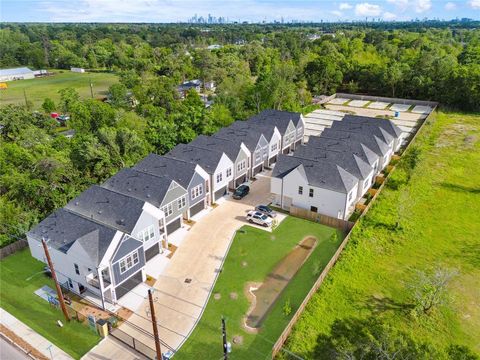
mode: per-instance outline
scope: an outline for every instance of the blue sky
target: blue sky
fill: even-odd
[[[283,17],[286,21],[294,19],[309,21],[362,20],[366,19],[403,20],[430,18],[449,19],[467,17],[480,20],[480,0],[349,0],[334,1],[308,0],[227,0],[221,1],[215,0],[53,0],[0,0],[0,21],[5,22],[151,22],[171,22],[184,21],[195,14],[206,17],[209,13],[216,17],[223,16],[231,20],[262,21],[279,20]]]

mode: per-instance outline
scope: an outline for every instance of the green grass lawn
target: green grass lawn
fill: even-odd
[[[53,76],[26,80],[22,80],[7,82],[8,88],[4,90],[0,90],[0,106],[12,103],[25,105],[24,89],[25,90],[28,101],[32,101],[35,109],[39,109],[45,98],[50,97],[57,105],[60,98],[58,91],[63,88],[72,87],[79,93],[81,98],[91,98],[90,85],[90,80],[93,84],[94,97],[103,96],[108,88],[113,84],[118,82],[118,77],[110,73],[74,73],[68,70],[50,70],[56,74]]]
[[[318,335],[328,336],[333,322],[340,319],[376,317],[396,329],[405,332],[417,341],[430,343],[440,350],[454,344],[469,346],[475,352],[480,353],[480,229],[478,217],[480,209],[480,116],[467,114],[439,113],[431,123],[425,125],[414,146],[421,150],[420,158],[409,181],[405,182],[406,172],[401,167],[392,173],[392,178],[369,212],[354,230],[350,241],[341,258],[310,302],[289,339],[287,347],[304,358],[314,358]],[[434,310],[431,315],[417,318],[404,308],[412,303],[407,284],[412,281],[416,270],[423,270],[436,266],[458,270],[459,274],[448,287],[451,302]],[[397,220],[401,226],[399,230],[395,226]]]
[[[233,345],[233,351],[229,358],[234,359],[264,359],[271,351],[272,346],[307,293],[323,268],[339,246],[342,236],[332,239],[335,229],[297,218],[288,217],[271,233],[248,226],[243,226],[244,233],[237,233],[213,292],[220,294],[221,298],[217,300],[212,296],[198,325],[175,357],[179,359],[219,359],[222,355],[221,320],[222,314],[226,319],[228,339]],[[315,249],[285,290],[263,324],[259,334],[247,333],[242,327],[242,322],[250,304],[244,293],[246,282],[262,282],[275,265],[307,235],[314,235],[318,241]],[[285,316],[281,308],[289,298],[292,309],[290,316]],[[233,336],[243,336],[243,345],[233,344]],[[234,300],[229,297],[232,292],[238,293],[238,299]],[[241,263],[246,262],[246,267]]]
[[[55,289],[53,281],[40,272],[43,270],[44,264],[32,258],[28,248],[7,257],[0,262],[0,306],[37,332],[62,349],[73,357],[78,359],[91,349],[100,339],[95,333],[86,326],[74,320],[66,324],[61,310],[53,308],[45,300],[34,294],[35,291],[45,285]],[[59,319],[65,324],[61,329],[56,323]],[[27,281],[26,279],[35,274],[37,275]]]

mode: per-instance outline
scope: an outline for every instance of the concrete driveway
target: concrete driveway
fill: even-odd
[[[190,230],[154,286],[156,290],[154,298],[160,337],[168,346],[162,348],[163,353],[169,348],[177,350],[189,335],[200,318],[214,284],[215,279],[225,257],[234,234],[235,230],[246,224],[245,214],[259,204],[269,204],[273,198],[270,192],[270,173],[257,175],[257,180],[252,183],[250,193],[243,200],[234,200],[228,196],[221,204],[202,217]],[[130,334],[140,341],[154,348],[152,337],[137,328],[152,332],[148,309],[148,304],[145,300],[142,306],[138,307],[138,311],[128,319],[130,324],[123,324],[120,329]],[[278,214],[279,221],[283,220],[284,214]]]

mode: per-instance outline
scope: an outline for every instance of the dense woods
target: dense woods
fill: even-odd
[[[223,25],[209,26],[172,25],[28,24],[1,24],[0,29],[0,67],[30,66],[35,69],[68,69],[72,66],[116,73],[120,82],[109,89],[109,103],[94,99],[80,100],[74,88],[59,89],[62,100],[57,104],[47,98],[40,109],[8,105],[0,109],[1,136],[0,143],[0,244],[4,245],[20,237],[35,223],[93,183],[98,183],[125,166],[130,166],[151,151],[164,154],[179,142],[188,142],[199,134],[211,134],[219,128],[268,108],[303,111],[310,107],[312,96],[340,91],[440,101],[444,106],[469,111],[480,111],[480,30],[472,28],[475,24],[458,22],[425,24],[374,24],[370,27],[341,24],[326,26]],[[215,94],[208,94],[214,105],[207,108],[199,95],[193,89],[182,99],[176,88],[183,81],[196,78],[217,83]],[[59,135],[55,123],[47,114],[54,110],[70,114],[68,127],[76,131],[72,140]],[[219,43],[220,47],[209,51],[206,46]],[[136,106],[132,107],[131,97],[136,100]]]

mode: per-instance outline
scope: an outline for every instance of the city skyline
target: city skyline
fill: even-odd
[[[43,1],[25,0],[3,0],[1,4],[0,18],[2,22],[140,22],[163,23],[189,22],[198,23],[257,22],[317,22],[326,21],[333,22],[374,20],[393,21],[408,21],[418,19],[433,19],[448,20],[460,18],[480,19],[480,0],[383,0],[319,1],[305,0],[297,1],[287,0],[275,1],[269,0],[225,1],[209,0],[205,1],[147,0],[132,1],[124,0],[47,0]]]

